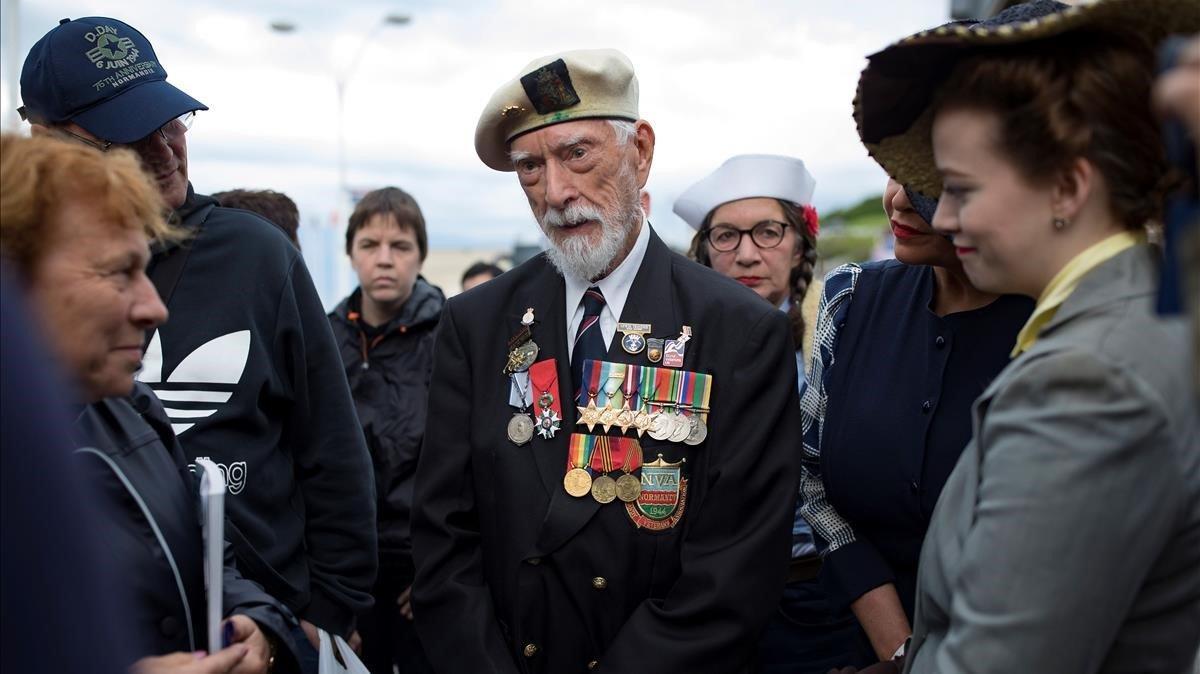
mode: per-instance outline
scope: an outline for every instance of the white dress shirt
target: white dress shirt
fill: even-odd
[[[631,250],[619,266],[604,278],[594,283],[564,274],[565,288],[565,315],[569,317],[567,328],[568,358],[572,356],[576,332],[583,319],[583,309],[581,301],[586,290],[593,285],[597,286],[605,298],[605,304],[600,316],[599,325],[606,348],[610,345],[631,287],[639,270],[647,248],[650,234],[650,227],[647,221],[643,220],[640,231]]]

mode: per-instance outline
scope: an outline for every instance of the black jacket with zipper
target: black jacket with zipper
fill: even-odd
[[[329,316],[374,466],[377,502],[380,566],[380,576],[389,575],[389,584],[403,588],[410,584],[413,576],[410,531],[414,476],[425,427],[427,391],[431,373],[433,338],[445,299],[441,290],[419,277],[410,296],[397,316],[383,326],[368,327],[361,318],[361,287],[343,300]]]
[[[106,398],[83,408],[73,427],[79,463],[111,507],[97,509],[101,514],[98,536],[124,581],[119,589],[127,592],[128,624],[140,640],[141,656],[208,649],[202,532],[200,522],[199,480],[189,467],[161,404],[148,387],[137,383],[131,398]],[[276,643],[277,671],[292,671],[295,667],[288,632],[296,621],[288,609],[235,569],[231,546],[226,546],[223,586],[224,616],[239,614],[252,618]]]

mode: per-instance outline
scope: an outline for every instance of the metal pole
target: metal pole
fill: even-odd
[[[339,198],[338,208],[339,212],[349,197],[349,187],[347,183],[347,169],[345,127],[345,101],[346,79],[340,76],[335,79],[337,111],[337,142],[336,146],[337,156],[337,182],[339,190],[338,200]]]
[[[19,82],[22,52],[20,42],[19,0],[3,0],[3,32],[5,72],[5,88],[7,96],[7,103],[3,112],[3,128],[8,131],[17,131],[21,122],[16,110],[19,103]]]

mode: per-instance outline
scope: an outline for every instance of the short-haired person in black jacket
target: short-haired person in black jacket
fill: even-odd
[[[390,674],[394,663],[407,674],[430,671],[412,623],[410,591],[414,575],[410,529],[414,478],[425,427],[426,401],[431,371],[434,334],[445,298],[442,292],[418,274],[428,251],[425,221],[416,201],[401,189],[388,187],[365,194],[350,217],[346,233],[346,251],[361,284],[329,314],[374,466],[377,500],[380,570],[374,591],[375,607],[359,619],[366,665],[377,674]]]
[[[305,671],[315,671],[317,628],[349,638],[354,630],[356,614],[369,609],[377,562],[373,486],[370,463],[325,313],[300,254],[277,227],[253,213],[219,207],[214,199],[194,193],[188,178],[186,131],[195,112],[207,107],[170,84],[148,40],[134,28],[113,18],[92,17],[63,21],[33,46],[21,72],[23,114],[36,134],[54,133],[103,150],[123,145],[136,152],[186,236],[180,242],[156,248],[148,271],[171,314],[170,322],[151,334],[138,380],[154,388],[189,459],[206,457],[223,467],[229,488],[230,535],[241,570],[288,606],[303,621],[293,634]]]
[[[25,285],[51,351],[71,378],[72,433],[81,472],[94,488],[95,535],[104,545],[104,560],[74,559],[75,564],[110,564],[118,575],[109,589],[123,608],[112,618],[134,635],[137,674],[257,673],[294,670],[292,650],[286,638],[296,620],[286,608],[235,569],[231,549],[226,546],[222,608],[232,630],[231,644],[215,653],[196,653],[208,647],[203,542],[197,479],[190,469],[161,404],[146,385],[134,384],[144,332],[164,322],[168,313],[144,271],[149,258],[148,237],[159,238],[173,234],[163,219],[161,198],[133,155],[122,150],[106,157],[92,149],[54,139],[5,136],[0,142],[0,175],[3,254]],[[62,634],[68,645],[82,635]]]

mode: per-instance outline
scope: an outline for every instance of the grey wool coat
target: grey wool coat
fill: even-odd
[[[1184,672],[1191,665],[1200,642],[1200,408],[1191,385],[1189,351],[1185,324],[1161,319],[1153,312],[1157,275],[1154,251],[1143,244],[1124,251],[1087,274],[1031,348],[1007,366],[974,405],[973,436],[940,497],[921,555],[913,636],[905,672]]]

